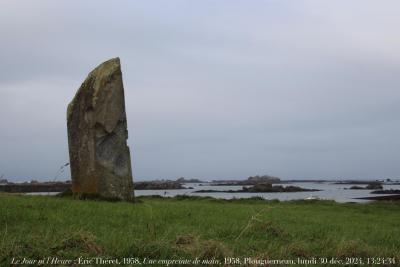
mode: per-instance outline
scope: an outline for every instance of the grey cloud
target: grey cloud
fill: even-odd
[[[356,178],[395,177],[400,175],[396,160],[399,156],[399,102],[400,40],[397,36],[400,19],[395,12],[400,6],[395,0],[381,3],[374,1],[336,1],[322,4],[318,1],[173,1],[112,2],[106,1],[44,1],[19,5],[12,1],[3,1],[0,11],[0,55],[2,62],[0,69],[0,148],[0,172],[13,179],[51,179],[61,164],[68,160],[65,115],[66,106],[89,71],[103,60],[117,56],[121,56],[125,84],[129,131],[133,157],[134,174],[139,179],[168,178],[182,175],[207,179],[240,178],[255,174],[268,173],[290,179],[301,178]]]

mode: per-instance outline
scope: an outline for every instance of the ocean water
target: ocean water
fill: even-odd
[[[306,199],[311,197],[326,200],[333,200],[340,203],[346,203],[351,202],[364,203],[371,202],[370,200],[358,199],[357,198],[367,197],[382,196],[386,194],[370,194],[370,192],[375,190],[354,190],[346,189],[354,185],[346,184],[335,184],[331,182],[324,182],[318,183],[304,182],[302,183],[293,183],[283,184],[283,186],[291,185],[309,189],[317,189],[322,191],[309,192],[273,193],[196,193],[193,191],[204,190],[237,190],[242,189],[242,186],[213,186],[207,183],[199,184],[183,184],[188,189],[168,190],[135,190],[135,196],[142,196],[157,195],[165,197],[173,197],[178,195],[197,196],[207,196],[222,199],[242,198],[261,197],[265,199],[272,200],[276,199],[282,201],[297,200]],[[400,185],[383,184],[383,189],[396,189],[400,190]],[[55,192],[38,192],[36,193],[26,193],[29,195],[55,195]],[[358,185],[364,187],[367,185]],[[190,186],[194,189],[189,189]]]
[[[156,195],[168,197],[172,197],[177,195],[200,196],[208,196],[222,199],[243,198],[260,197],[271,200],[276,199],[282,201],[305,199],[310,197],[314,197],[325,200],[333,200],[340,203],[353,202],[357,202],[361,203],[370,202],[369,200],[357,199],[363,197],[383,196],[384,195],[370,194],[371,190],[356,190],[344,189],[349,188],[354,185],[344,184],[335,184],[331,182],[313,183],[307,182],[305,183],[297,183],[283,184],[283,186],[292,185],[310,189],[317,189],[322,191],[309,192],[273,193],[194,193],[194,191],[201,190],[238,190],[242,188],[242,186],[214,186],[207,184],[184,184],[185,187],[193,187],[193,189],[165,190],[135,190],[135,195],[137,196]],[[400,189],[400,185],[392,185],[386,184],[383,185],[384,189]],[[364,187],[367,185],[359,185]]]

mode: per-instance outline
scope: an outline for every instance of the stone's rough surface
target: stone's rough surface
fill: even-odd
[[[92,195],[112,199],[133,200],[133,186],[130,153],[127,141],[128,136],[122,76],[119,58],[114,58],[101,64],[90,73],[77,92],[74,98],[68,106],[67,115],[68,136],[72,185],[72,190],[75,195],[80,196]]]

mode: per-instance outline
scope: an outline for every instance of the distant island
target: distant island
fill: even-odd
[[[261,176],[257,175],[255,176],[251,176],[249,177],[245,180],[213,180],[213,182],[209,185],[216,186],[227,186],[246,185],[254,185],[262,183],[268,183],[272,184],[281,183],[281,179],[277,177],[266,175]]]

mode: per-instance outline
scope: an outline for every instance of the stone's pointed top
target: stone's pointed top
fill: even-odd
[[[97,66],[94,70],[89,73],[88,77],[94,76],[96,77],[107,76],[117,71],[121,72],[121,68],[120,61],[119,57],[115,57],[117,58],[113,58],[106,61]]]
[[[112,75],[117,73],[122,75],[121,72],[120,58],[116,57],[108,60],[104,62],[99,65],[89,73],[87,77],[75,95],[73,99],[68,106],[67,111],[67,120],[71,115],[76,97],[80,94],[80,90],[83,90],[84,88],[92,90],[93,94],[93,98],[92,102],[94,107],[96,105],[97,95],[100,89],[100,88],[104,87],[104,81],[108,81]],[[83,85],[91,80],[94,82],[93,85],[88,87]]]
[[[105,61],[99,65],[99,66],[107,64],[115,64],[120,65],[120,58],[118,57],[114,57],[116,58],[112,58],[110,59]]]

